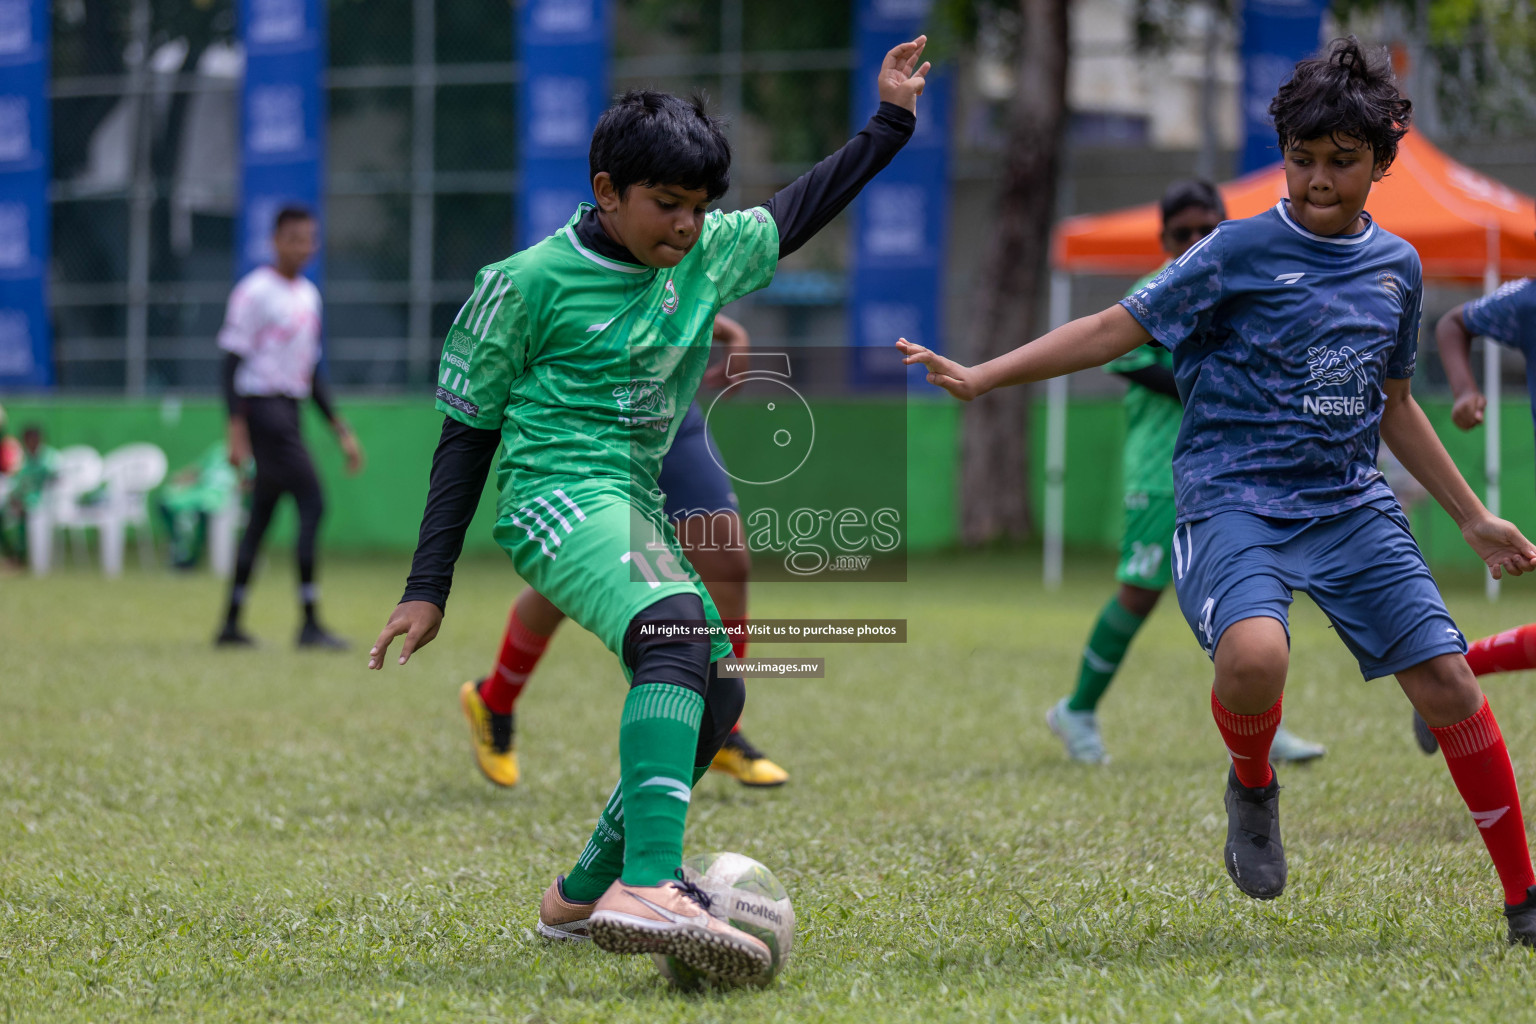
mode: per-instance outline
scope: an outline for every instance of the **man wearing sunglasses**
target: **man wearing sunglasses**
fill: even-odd
[[[1108,364],[1105,369],[1124,378],[1128,385],[1124,401],[1128,421],[1122,461],[1125,519],[1117,577],[1120,586],[1099,614],[1083,651],[1076,690],[1049,709],[1046,720],[1072,760],[1088,763],[1108,762],[1096,717],[1096,707],[1113,680],[1130,643],[1172,580],[1168,546],[1176,522],[1172,461],[1183,409],[1175,384],[1171,353],[1154,341]],[[1178,259],[1197,242],[1211,233],[1227,216],[1218,189],[1204,180],[1184,180],[1171,183],[1161,201],[1161,245],[1170,261]],[[1296,737],[1281,726],[1270,751],[1272,760],[1303,761],[1322,756],[1325,748]],[[1131,287],[1134,294],[1162,270],[1161,266]]]

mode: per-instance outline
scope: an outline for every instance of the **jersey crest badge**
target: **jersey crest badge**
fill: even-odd
[[[677,310],[679,306],[679,298],[676,292],[672,278],[668,279],[664,287],[664,297],[662,305],[662,310],[665,314],[670,315],[674,314]]]

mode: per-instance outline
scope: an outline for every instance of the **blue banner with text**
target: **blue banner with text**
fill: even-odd
[[[0,0],[0,387],[50,388],[54,382],[51,330],[47,307],[47,277],[50,237],[48,187],[51,164],[51,115],[48,94],[51,16],[47,0]]]
[[[578,204],[591,199],[588,159],[591,132],[608,101],[611,0],[520,0],[516,25],[517,56],[523,70],[517,105],[519,140],[519,184],[516,211],[516,247],[523,249],[554,233],[570,219]]]
[[[1240,149],[1240,173],[1246,173],[1280,161],[1276,136],[1268,111],[1279,86],[1290,77],[1296,63],[1318,51],[1323,17],[1328,5],[1327,0],[1245,0],[1242,11],[1242,116],[1243,140]]]
[[[946,252],[951,82],[935,67],[918,102],[919,115],[914,136],[883,172],[867,185],[852,208],[852,252],[848,309],[853,382],[867,386],[900,384],[904,376],[889,358],[862,355],[873,349],[890,348],[899,336],[944,352],[942,295]],[[877,78],[886,54],[891,48],[924,32],[933,0],[858,0],[855,31],[858,58],[853,91],[852,129],[859,131],[878,106]]]
[[[318,237],[324,239],[322,202],[324,194],[326,24],[323,0],[239,0],[239,27],[247,58],[242,93],[241,207],[236,229],[236,277],[272,260],[271,239],[275,216],[286,205],[308,207],[322,227]],[[318,282],[324,255],[317,255],[307,274]]]

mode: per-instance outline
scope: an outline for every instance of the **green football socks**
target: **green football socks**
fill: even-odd
[[[622,873],[625,844],[623,807],[620,785],[616,785],[610,800],[605,808],[593,833],[576,864],[566,875],[561,887],[565,898],[579,902],[587,902],[599,898]],[[692,776],[693,788],[710,771],[709,765],[693,767]]]
[[[693,765],[704,704],[702,696],[686,688],[665,684],[645,684],[630,689],[620,726],[621,781],[604,810],[588,844],[563,886],[567,899],[582,901],[598,898],[619,874],[630,885],[651,886],[670,878],[682,859],[683,835],[691,788],[709,769]]]
[[[1146,619],[1137,616],[1120,604],[1117,597],[1111,597],[1100,613],[1082,655],[1078,683],[1068,703],[1069,710],[1081,712],[1093,711],[1112,681],[1133,638]]]

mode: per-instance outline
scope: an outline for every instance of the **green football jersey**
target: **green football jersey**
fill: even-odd
[[[1183,411],[1182,404],[1175,398],[1152,390],[1130,381],[1123,401],[1127,416],[1127,430],[1122,456],[1123,489],[1126,494],[1141,493],[1163,495],[1174,495],[1172,460]],[[1160,344],[1148,343],[1107,364],[1106,372],[1121,373],[1157,365],[1172,370],[1172,354]],[[1161,268],[1135,283],[1127,294],[1133,294],[1161,272]]]
[[[575,225],[589,205],[583,204],[563,229],[531,247],[479,271],[472,294],[456,318],[442,349],[436,408],[468,426],[501,430],[504,451],[498,468],[499,512],[505,515],[519,507],[518,495],[533,495],[557,482],[572,494],[614,491],[659,515],[661,496],[656,482],[662,460],[701,381],[709,355],[715,314],[722,306],[770,283],[778,263],[778,226],[764,209],[708,214],[696,244],[676,268],[658,269],[610,260],[582,246]]]

